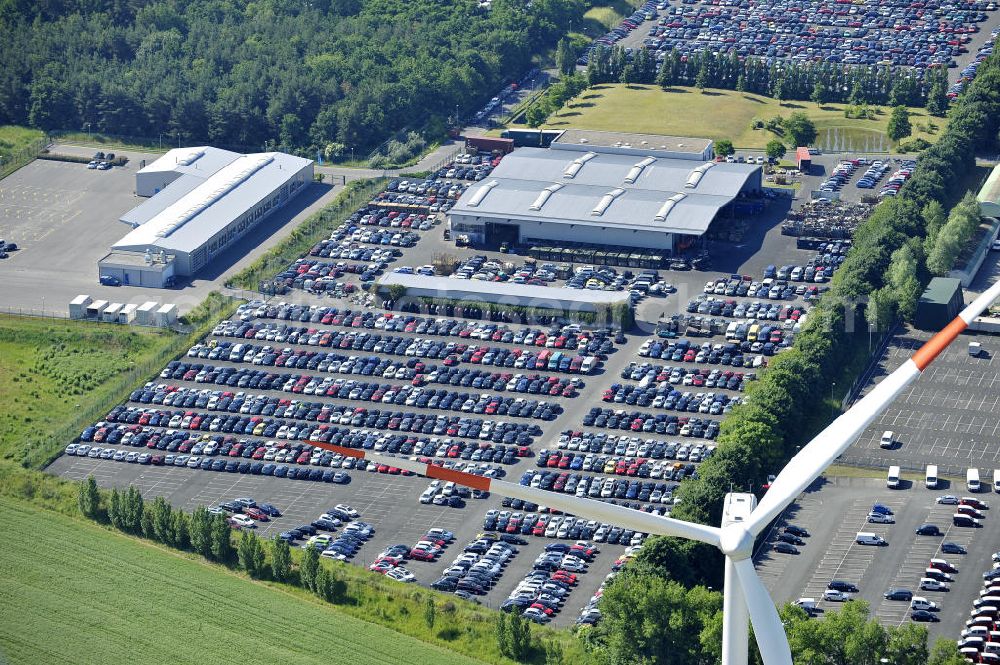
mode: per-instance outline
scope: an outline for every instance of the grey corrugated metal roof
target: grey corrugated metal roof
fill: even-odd
[[[594,215],[593,211],[603,197],[616,188],[609,186],[585,185],[567,185],[551,193],[538,211],[531,208],[546,184],[531,181],[491,178],[482,183],[497,183],[477,206],[466,205],[480,188],[474,184],[460,199],[450,213],[521,220],[543,220],[548,222],[691,234],[705,231],[721,207],[730,201],[730,197],[688,194],[671,208],[662,221],[655,218],[674,192],[662,192],[640,189],[628,189],[613,199],[601,215]]]
[[[452,214],[591,225],[692,234],[704,233],[720,209],[735,198],[759,166],[599,153],[588,154],[544,149],[522,148],[505,157],[487,179],[470,187],[451,210]],[[601,215],[592,214],[604,196],[614,192],[615,197]],[[547,189],[552,193],[544,197],[540,196]]]
[[[228,165],[169,205],[113,245],[113,249],[140,249],[151,246],[172,251],[193,252],[235,219],[271,195],[312,161],[282,153],[262,153],[242,156],[249,160],[269,158],[272,159],[227,191],[215,197],[208,195],[231,175],[230,170],[241,168],[239,159]],[[184,207],[207,201],[211,203],[184,223],[173,227],[177,211]]]
[[[120,217],[120,221],[134,226],[139,226],[147,222],[165,209],[179,200],[200,184],[204,182],[204,178],[184,173],[153,196]]]
[[[751,174],[761,168],[755,165],[682,159],[657,158],[642,169],[634,183],[625,182],[631,170],[645,159],[638,156],[598,153],[583,164],[572,178],[564,175],[573,161],[581,157],[580,153],[539,148],[521,148],[505,156],[491,174],[491,178],[511,178],[572,184],[597,185],[604,187],[622,187],[628,189],[647,189],[659,192],[683,192],[734,197]],[[696,187],[687,189],[686,184],[692,172],[707,163],[711,164]]]
[[[433,291],[442,299],[461,299],[467,295],[478,294],[505,297],[517,300],[517,304],[524,306],[553,307],[542,303],[587,303],[593,305],[608,305],[623,302],[628,298],[625,292],[531,286],[506,282],[492,282],[476,280],[464,280],[447,277],[388,273],[377,280],[380,286],[400,285],[409,288]],[[532,301],[538,304],[532,305]]]
[[[633,148],[679,152],[690,152],[694,154],[701,154],[713,143],[710,139],[661,135],[643,134],[574,129],[567,129],[552,143],[557,144],[586,144],[609,147],[618,147],[627,144]]]

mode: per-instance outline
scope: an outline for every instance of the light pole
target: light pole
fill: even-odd
[[[830,392],[831,407],[834,413],[838,410],[834,403],[835,395],[836,382],[832,382],[831,385],[831,394]]]
[[[161,149],[162,151],[162,132],[159,132],[158,143],[158,149]]]
[[[86,122],[84,126],[84,128],[88,133],[88,140],[91,140],[91,124],[90,122]]]

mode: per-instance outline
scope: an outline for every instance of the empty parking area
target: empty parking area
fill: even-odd
[[[904,393],[866,430],[844,456],[844,461],[883,468],[897,464],[906,469],[923,470],[926,464],[937,464],[941,473],[964,477],[968,467],[979,467],[982,480],[990,481],[993,468],[1000,468],[1000,446],[995,445],[1000,435],[1000,361],[996,361],[1000,348],[1000,341],[989,335],[964,334],[944,351]],[[932,335],[928,331],[906,330],[892,339],[867,390],[900,365]],[[884,431],[893,431],[895,443],[891,449],[880,448],[879,442]],[[978,358],[970,356],[967,349],[970,341],[980,341],[984,350]]]
[[[903,489],[889,490],[882,479],[829,477],[820,479],[787,510],[754,558],[763,581],[778,604],[802,598],[815,598],[821,610],[836,609],[840,603],[823,600],[823,593],[831,579],[842,580],[858,587],[857,597],[869,602],[873,615],[885,625],[899,625],[910,620],[909,602],[884,599],[883,594],[890,588],[905,588],[940,605],[939,623],[928,624],[932,637],[958,638],[972,601],[981,587],[982,573],[991,568],[991,554],[1000,548],[1000,534],[993,523],[999,517],[985,510],[985,528],[975,529],[951,526],[956,506],[937,503],[937,499],[950,493],[960,495],[963,489],[943,483],[939,490],[927,490],[922,483],[906,483]],[[920,582],[932,558],[944,559],[958,569],[948,591],[920,590]],[[811,533],[797,555],[777,553],[772,549],[777,535],[787,523],[802,527]],[[876,503],[892,509],[895,524],[869,524],[867,514]],[[874,533],[883,537],[888,546],[868,546],[855,543],[858,532]],[[943,534],[938,536],[916,535],[915,530],[923,524],[935,524]],[[942,553],[941,544],[947,542],[966,548],[967,554]],[[977,495],[982,500],[990,502],[990,495]]]
[[[136,164],[132,163],[106,171],[87,169],[86,164],[41,160],[36,160],[0,182],[0,238],[17,243],[20,249],[0,262],[0,279],[6,287],[0,291],[0,306],[39,307],[42,296],[47,298],[46,308],[65,308],[65,294],[90,293],[97,282],[97,262],[128,229],[118,218],[141,201],[133,194]]]

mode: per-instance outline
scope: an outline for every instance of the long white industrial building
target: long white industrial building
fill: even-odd
[[[177,277],[193,275],[221,252],[304,189],[313,178],[313,161],[279,152],[243,154],[207,147],[175,148],[136,173],[136,194],[152,197],[120,218],[133,229],[111,247],[113,251],[99,262],[100,275],[117,278],[124,284],[157,287],[169,286]]]
[[[682,244],[704,235],[715,218],[741,196],[758,196],[761,192],[761,168],[753,165],[705,160],[711,152],[711,142],[685,138],[688,144],[657,145],[646,140],[623,143],[624,134],[615,135],[616,142],[587,140],[588,133],[577,132],[576,141],[553,142],[550,148],[520,148],[505,156],[489,177],[467,189],[449,213],[452,234],[468,236],[473,243],[580,244],[651,249],[670,254]]]

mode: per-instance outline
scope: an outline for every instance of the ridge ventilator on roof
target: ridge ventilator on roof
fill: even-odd
[[[475,207],[481,204],[489,192],[499,184],[499,181],[493,180],[481,186],[470,199],[467,204],[468,206]]]
[[[688,188],[695,188],[700,182],[706,172],[715,166],[715,162],[708,162],[692,170],[686,182],[685,187]]]
[[[572,161],[564,171],[563,175],[567,178],[574,178],[586,162],[598,156],[597,153],[592,152],[588,152]]]
[[[668,198],[660,208],[654,217],[654,221],[661,222],[665,221],[665,220],[674,207],[681,201],[687,197],[687,195],[683,193],[678,193]]]
[[[262,155],[253,158],[247,157],[249,161],[239,169],[225,175],[225,179],[221,179],[214,189],[207,193],[203,193],[200,199],[187,208],[176,213],[155,235],[160,238],[165,238],[199,214],[252,175],[274,160],[273,156],[267,155]]]
[[[195,149],[187,152],[178,158],[177,158],[176,162],[178,165],[189,166],[204,155],[206,151],[199,149]]]
[[[537,211],[541,209],[552,195],[557,191],[563,188],[563,184],[556,183],[547,187],[539,193],[538,197],[535,200],[529,207],[530,210]]]
[[[652,157],[647,157],[634,165],[629,171],[625,178],[625,183],[634,184],[640,176],[646,166],[648,166],[656,162],[656,158]]]
[[[607,209],[615,199],[625,193],[626,190],[621,188],[617,188],[603,196],[591,213],[592,216],[602,216]]]

